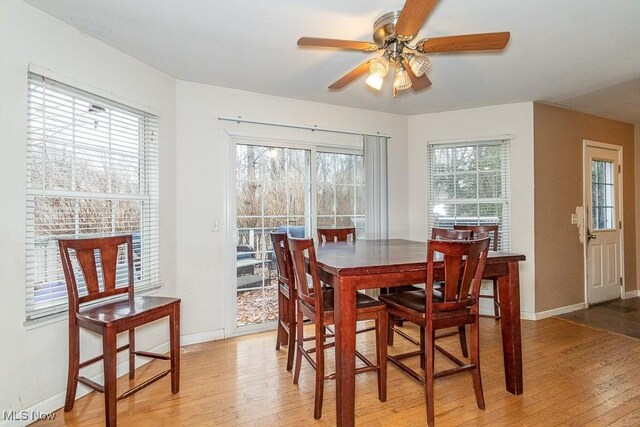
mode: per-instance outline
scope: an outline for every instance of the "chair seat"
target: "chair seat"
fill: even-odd
[[[389,305],[403,309],[407,309],[424,314],[426,311],[426,307],[425,290],[418,290],[416,291],[403,292],[397,294],[379,295],[379,300]],[[440,300],[442,299],[437,297],[436,291],[434,291],[434,300]]]
[[[384,303],[381,302],[365,294],[356,291],[357,300],[356,298],[356,310],[360,309],[364,309],[376,307],[384,308]],[[323,309],[325,313],[329,313],[334,311],[334,289],[327,289],[323,291]],[[313,311],[314,308],[312,305],[307,303],[303,301],[299,301]]]
[[[127,299],[108,303],[90,307],[80,310],[77,316],[79,320],[89,322],[98,326],[106,326],[110,324],[125,320],[129,322],[135,322],[136,318],[148,315],[151,312],[157,311],[160,312],[181,301],[177,298],[152,296],[137,296],[133,298],[132,303]]]

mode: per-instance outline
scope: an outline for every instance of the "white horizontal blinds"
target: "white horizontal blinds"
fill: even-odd
[[[472,142],[439,144],[435,143],[428,145],[429,184],[428,205],[428,223],[429,237],[433,227],[452,228],[454,224],[477,225],[499,223],[499,250],[510,250],[510,204],[509,171],[510,147],[509,140],[489,140]]]
[[[57,239],[91,237],[119,234],[133,234],[135,273],[135,285],[137,290],[159,285],[158,134],[157,117],[77,89],[30,72],[28,79],[27,192],[27,255],[26,313],[28,320],[65,310],[67,301],[66,287],[58,253]],[[126,270],[118,269],[117,283],[124,283],[127,279]]]

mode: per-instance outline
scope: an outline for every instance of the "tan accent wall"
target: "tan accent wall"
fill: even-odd
[[[534,158],[535,212],[534,216],[535,230],[535,312],[541,312],[584,302],[584,281],[583,246],[579,241],[577,226],[570,224],[570,215],[582,204],[583,174],[583,139],[623,146],[623,190],[624,206],[623,219],[625,275],[624,280],[626,291],[636,290],[636,262],[634,144],[634,129],[633,125],[540,103],[534,103]]]
[[[635,164],[636,168],[635,181],[635,196],[636,206],[637,206],[635,218],[636,224],[640,224],[640,148],[635,150]],[[640,124],[635,124],[634,128],[635,140],[634,147],[640,147]],[[640,287],[640,257],[636,257],[636,288]],[[640,231],[636,235],[636,248],[640,248]]]

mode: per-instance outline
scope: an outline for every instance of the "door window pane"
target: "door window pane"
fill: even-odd
[[[591,170],[592,172],[592,230],[598,230],[615,229],[615,210],[613,161],[592,160]]]

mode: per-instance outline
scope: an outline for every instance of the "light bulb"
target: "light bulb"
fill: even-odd
[[[395,76],[393,84],[393,88],[397,90],[405,90],[411,87],[411,81],[406,71],[402,65],[401,65],[396,68]]]
[[[409,65],[412,71],[416,77],[419,77],[425,74],[425,73],[429,68],[431,64],[431,59],[425,56],[421,56],[413,55],[409,60]]]
[[[376,73],[372,73],[365,81],[365,83],[371,87],[376,90],[380,90],[382,88],[383,82],[383,77]]]
[[[389,70],[389,60],[384,56],[375,59],[370,62],[370,70],[371,74],[377,74],[382,78],[386,77]]]

